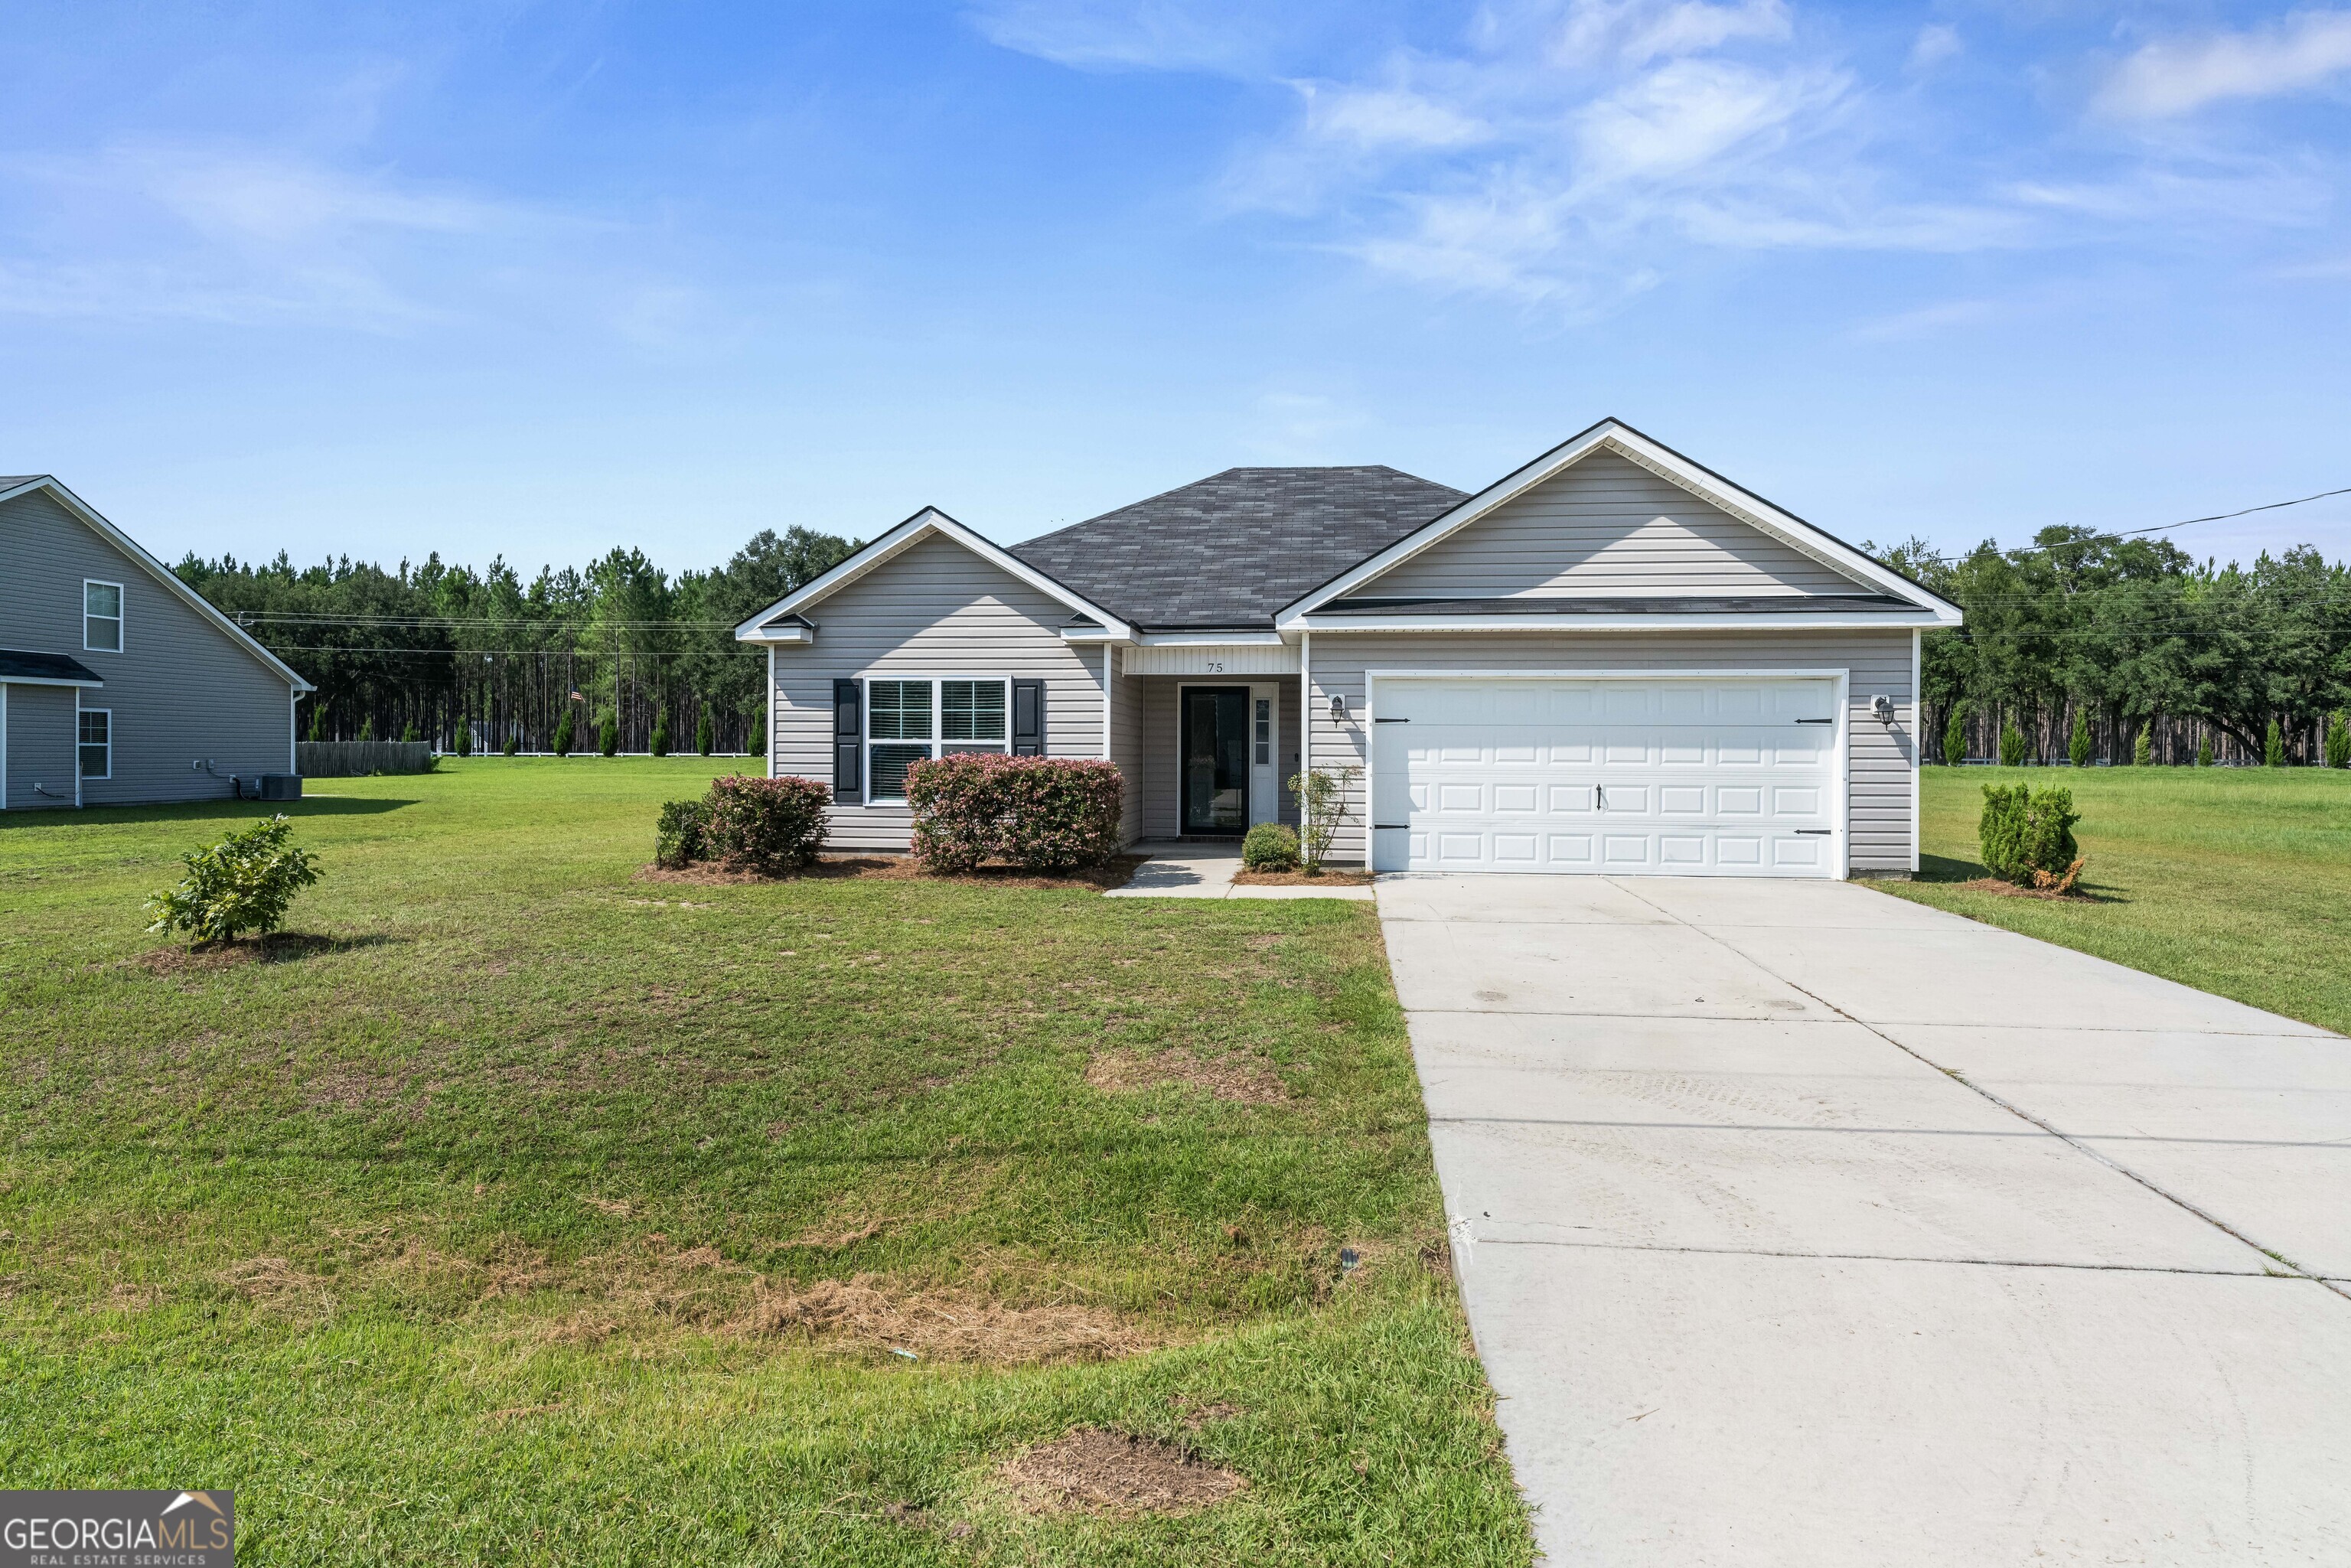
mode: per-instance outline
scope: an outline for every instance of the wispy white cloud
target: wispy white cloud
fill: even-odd
[[[1569,64],[1609,58],[1629,66],[1712,50],[1737,40],[1786,40],[1792,30],[1791,16],[1782,0],[1746,0],[1740,4],[1710,4],[1698,0],[1580,0],[1569,8],[1552,51],[1553,59]]]
[[[1269,40],[1280,33],[1281,7],[1221,4],[1211,0],[983,0],[968,15],[978,33],[998,46],[1081,70],[1154,69],[1228,71],[1265,63]]]
[[[0,161],[0,179],[22,230],[0,259],[0,313],[125,320],[178,319],[248,323],[298,319],[365,330],[399,330],[452,313],[446,283],[427,285],[410,263],[416,246],[466,246],[484,263],[556,249],[596,225],[574,216],[381,170],[356,170],[281,150],[122,141],[80,155],[22,156]]]
[[[1921,27],[1914,40],[1907,60],[1907,68],[1914,71],[1926,71],[1964,52],[1964,44],[1957,28],[1944,24],[1930,24]]]
[[[2119,119],[2158,119],[2184,115],[2220,100],[2263,98],[2306,91],[2351,70],[2351,11],[2301,11],[2258,29],[2160,39],[2145,45],[2116,66],[2097,90],[2093,104],[2103,113]]]

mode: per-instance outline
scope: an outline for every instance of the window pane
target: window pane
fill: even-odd
[[[120,589],[113,584],[85,583],[86,614],[89,616],[117,618],[120,615]]]
[[[942,737],[948,740],[1003,740],[1006,736],[1005,686],[1001,681],[946,681],[942,683]]]
[[[109,751],[105,746],[84,746],[79,748],[80,761],[80,776],[86,779],[102,779],[109,777]]]
[[[78,713],[78,739],[83,744],[104,744],[108,741],[110,715],[104,711],[85,711]]]
[[[928,739],[932,737],[930,682],[925,681],[877,681],[869,684],[869,719],[872,739]]]
[[[968,754],[1003,754],[1007,748],[1003,742],[987,743],[943,744],[940,748],[941,756]]]
[[[904,799],[905,775],[912,764],[931,757],[928,745],[877,744],[871,747],[869,768],[870,799],[875,800],[894,800]]]
[[[85,648],[89,650],[120,652],[121,624],[120,619],[104,619],[90,617],[86,619],[85,632]]]

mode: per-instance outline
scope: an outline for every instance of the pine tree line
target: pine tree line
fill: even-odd
[[[2027,548],[2002,551],[1989,540],[1961,559],[1942,558],[1918,539],[1877,554],[1966,611],[1966,625],[1924,637],[1921,682],[1929,758],[2037,763],[2346,765],[2351,737],[2343,716],[2351,706],[2351,570],[2305,545],[2245,567],[2198,562],[2168,540],[2119,538],[2074,528],[2051,528]]]
[[[640,550],[616,549],[585,568],[543,568],[528,584],[500,557],[482,570],[445,564],[437,553],[392,570],[344,557],[298,570],[284,551],[266,565],[187,556],[175,572],[319,688],[297,714],[306,739],[421,739],[448,750],[760,751],[765,655],[735,643],[733,627],[835,564],[855,548],[852,541],[797,528],[757,534],[722,567],[669,577]]]

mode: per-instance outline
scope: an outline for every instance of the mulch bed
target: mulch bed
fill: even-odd
[[[910,855],[824,855],[810,868],[778,878],[705,863],[674,870],[648,864],[636,873],[637,880],[705,885],[724,885],[800,880],[851,880],[910,881],[1047,890],[1082,886],[1103,890],[1124,885],[1146,857],[1123,855],[1098,866],[1079,869],[1063,875],[1039,874],[1010,864],[987,864],[970,873],[945,877],[925,873]]]
[[[1320,876],[1310,876],[1301,872],[1273,873],[1245,871],[1237,872],[1233,879],[1236,885],[1288,886],[1368,886],[1374,882],[1373,875],[1363,872],[1325,870]]]

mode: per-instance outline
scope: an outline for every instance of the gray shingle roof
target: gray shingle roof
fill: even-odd
[[[1370,615],[1384,620],[1416,616],[1487,615],[1616,615],[1620,614],[1752,613],[1811,614],[1914,611],[1918,607],[1890,594],[1787,594],[1762,596],[1667,597],[1535,596],[1471,599],[1392,599],[1345,596],[1322,605],[1315,612],[1320,616]]]
[[[1464,500],[1465,493],[1384,466],[1236,468],[1008,548],[1010,552],[1091,601],[1146,629],[1270,627],[1274,612]]]
[[[30,681],[85,682],[102,686],[103,681],[91,670],[67,655],[34,651],[0,650],[0,678]]]

